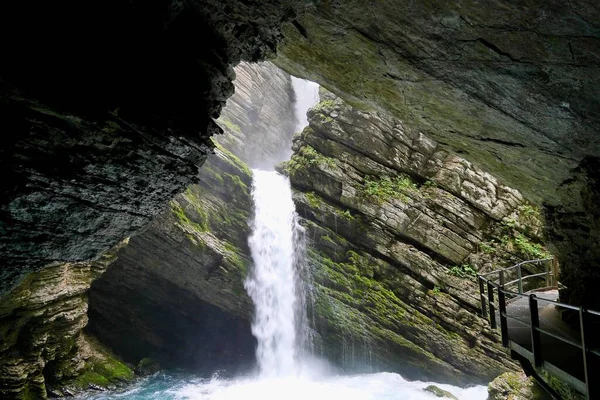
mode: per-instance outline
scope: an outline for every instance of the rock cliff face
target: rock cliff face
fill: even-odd
[[[103,255],[97,262],[85,263],[53,264],[23,280],[16,288],[2,298],[0,309],[0,397],[8,399],[46,399],[46,389],[59,391],[63,386],[74,392],[88,388],[88,384],[98,384],[108,386],[121,383],[132,378],[133,372],[96,342],[81,332],[88,322],[88,305],[87,292],[93,279],[100,275],[114,259],[115,250]]]
[[[220,131],[215,122],[226,100],[233,92],[233,66],[241,60],[257,61],[274,52],[282,22],[293,17],[292,2],[298,10],[301,3],[288,1],[260,2],[203,0],[199,2],[162,1],[150,4],[144,1],[96,1],[84,4],[70,1],[59,5],[39,4],[27,6],[21,3],[2,4],[0,13],[9,17],[1,29],[3,59],[8,60],[0,68],[0,129],[3,133],[0,160],[3,173],[0,201],[0,254],[3,264],[0,274],[0,293],[9,290],[26,274],[52,262],[88,261],[138,231],[165,208],[167,202],[193,182],[210,146],[207,138]]]
[[[291,139],[295,131],[297,123],[294,111],[294,93],[290,76],[270,62],[254,64],[242,63],[235,68],[236,78],[234,95],[229,98],[221,116],[217,121],[224,131],[224,135],[215,137],[216,140],[247,163],[251,167],[268,168],[279,162],[289,158],[291,151]]]
[[[519,190],[536,203],[546,203],[550,216],[550,237],[563,266],[561,281],[570,288],[560,294],[566,300],[600,309],[600,299],[590,288],[600,284],[599,224],[598,187],[600,143],[597,133],[600,127],[600,15],[594,3],[585,0],[565,2],[530,0],[486,2],[485,8],[468,1],[436,3],[425,1],[406,1],[367,2],[352,0],[320,2],[309,12],[287,25],[276,63],[291,73],[316,81],[361,108],[382,110],[402,120],[408,126],[434,139],[443,147],[462,155]]]
[[[171,202],[169,210],[158,217],[145,232],[131,239],[129,245],[119,253],[119,258],[100,279],[93,283],[90,298],[90,330],[128,360],[136,362],[145,357],[156,359],[164,366],[188,367],[198,371],[213,372],[218,369],[226,369],[229,373],[249,365],[254,359],[255,340],[251,334],[249,320],[253,305],[245,293],[243,282],[249,264],[247,243],[249,219],[252,207],[249,191],[251,180],[250,172],[234,155],[219,147],[215,156],[211,156],[199,172],[199,184],[193,185]]]
[[[198,182],[173,200],[169,210],[161,215],[141,234],[131,239],[129,246],[119,253],[119,259],[93,286],[91,292],[90,330],[133,363],[147,355],[167,366],[182,366],[209,373],[221,368],[230,373],[247,368],[254,360],[255,341],[249,329],[253,307],[242,284],[251,260],[247,242],[253,203],[250,197],[251,173],[246,164],[222,146],[217,144],[216,155],[210,157],[199,171]],[[269,62],[257,65],[242,64],[236,68],[236,93],[228,102],[219,123],[226,133],[217,140],[229,147],[248,163],[258,166],[278,160],[289,145],[295,124],[293,102],[294,96],[290,76]]]
[[[316,350],[347,371],[370,369],[400,372],[409,377],[441,380],[460,384],[488,381],[504,371],[514,368],[497,341],[477,315],[477,288],[472,276],[474,272],[542,255],[540,221],[535,209],[516,192],[466,161],[439,148],[434,141],[403,126],[399,121],[381,114],[359,112],[324,90],[321,103],[309,113],[310,126],[295,138],[293,159],[284,164],[297,191],[294,197],[307,229],[309,260],[314,283],[310,298],[309,318],[317,332]],[[248,190],[251,178],[245,165],[221,146],[200,170],[199,181],[171,203],[171,209],[156,219],[146,231],[133,238],[106,273],[92,285],[90,330],[132,362],[148,355],[166,365],[183,366],[208,372],[220,367],[232,372],[253,362],[254,342],[249,329],[252,306],[242,285],[250,260],[247,242],[252,205]],[[242,137],[230,121],[244,121],[247,109],[236,104],[224,129],[242,141],[252,140],[252,135]],[[263,106],[257,116],[283,126],[290,119],[284,114],[279,117]],[[269,90],[256,85],[251,91]],[[245,133],[248,126],[242,125],[238,130]],[[265,96],[258,92],[247,97]],[[243,78],[237,85],[249,84]]]
[[[147,2],[136,0],[125,3],[113,1],[53,4],[6,2],[0,11],[9,17],[1,29],[3,55],[1,91],[1,128],[4,133],[0,161],[4,176],[1,190],[0,253],[5,261],[0,278],[2,292],[11,288],[26,273],[55,261],[90,260],[147,224],[173,195],[191,183],[206,153],[207,137],[219,131],[214,121],[232,90],[232,66],[241,60],[258,61],[273,53],[282,36],[281,27],[287,21],[278,65],[324,84],[348,100],[391,113],[450,149],[462,153],[525,192],[528,198],[549,203],[552,238],[561,257],[568,299],[600,307],[594,292],[585,288],[598,286],[599,259],[598,163],[600,18],[597,7],[589,0],[554,1],[522,0],[512,2],[492,1],[484,7],[465,1],[434,4],[428,1],[345,2],[204,0]]]
[[[252,207],[249,196],[250,172],[234,155],[217,145],[216,155],[212,155],[195,179],[199,184],[190,186],[185,193],[177,197],[143,234],[131,240],[131,244],[118,253],[121,259],[95,286],[91,296],[90,329],[131,362],[136,364],[142,357],[153,356],[166,366],[175,365],[201,369],[205,366],[212,372],[217,368],[242,368],[254,359],[254,342],[248,322],[252,307],[242,284],[249,261],[247,254],[248,221]],[[107,388],[132,372],[112,356],[92,337],[82,333],[88,322],[88,293],[92,282],[101,275],[116,257],[111,253],[94,262],[52,264],[30,276],[0,300],[0,372],[0,396],[10,398],[43,398],[48,390],[55,391],[64,386],[73,391],[87,388],[89,383]],[[248,128],[253,123],[266,128],[272,125],[280,129],[270,128],[271,145],[261,149],[260,157],[274,156],[293,132],[293,94],[289,76],[270,63],[257,66],[245,64],[238,68],[238,93],[229,104],[237,110],[225,114],[242,125],[247,132],[257,133]],[[155,171],[145,161],[157,164],[168,162],[167,158],[150,159],[152,152],[141,158],[137,168],[145,168],[149,181]],[[129,149],[126,144],[117,143],[108,150],[112,156]],[[123,199],[128,195],[127,188],[113,189],[113,195]],[[240,134],[224,123],[227,133],[221,140]],[[115,133],[120,127],[108,124],[106,134]],[[91,180],[99,177],[90,173],[94,167],[88,165],[85,169]],[[249,98],[265,99],[251,107]],[[275,77],[270,86],[265,84],[267,75]],[[124,171],[114,165],[111,170],[117,175]],[[145,183],[141,180],[137,182],[139,191]],[[55,218],[65,218],[56,209]],[[99,222],[93,220],[81,230]],[[166,195],[157,188],[157,197]],[[84,123],[74,118],[71,124]],[[117,208],[118,199],[110,205]],[[175,171],[171,178],[178,181]],[[78,207],[67,209],[75,213]],[[58,242],[62,236],[53,238]]]
[[[519,192],[506,186],[468,162],[442,149],[431,139],[406,127],[399,121],[381,114],[357,111],[332,94],[322,91],[321,102],[309,112],[309,126],[294,139],[294,157],[282,167],[290,176],[299,213],[304,219],[309,241],[309,257],[315,281],[312,318],[322,338],[322,348],[328,358],[350,369],[370,364],[377,369],[399,371],[413,378],[435,378],[457,383],[489,381],[503,371],[514,368],[495,336],[478,316],[478,288],[473,276],[477,271],[512,263],[520,259],[542,257],[545,251],[539,242],[540,222],[534,208],[525,201]]]

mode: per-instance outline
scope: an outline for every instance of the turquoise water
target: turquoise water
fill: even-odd
[[[284,400],[435,400],[440,398],[422,390],[432,382],[407,381],[397,374],[389,373],[381,373],[346,376],[334,376],[318,378],[292,377],[263,379],[255,378],[221,379],[217,377],[210,379],[202,379],[188,375],[179,374],[160,373],[152,377],[143,379],[123,393],[109,393],[89,394],[80,398],[88,400],[114,400],[119,399],[140,400]],[[435,384],[439,387],[452,393],[460,400],[487,400],[487,389],[484,385],[466,389],[442,384]]]

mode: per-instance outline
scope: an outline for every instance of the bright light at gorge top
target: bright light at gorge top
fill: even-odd
[[[252,192],[254,215],[249,243],[254,264],[245,282],[245,287],[254,304],[255,310],[251,331],[257,340],[256,358],[258,370],[249,375],[235,379],[222,379],[217,373],[209,380],[188,375],[161,373],[140,382],[126,393],[93,395],[87,398],[146,400],[150,399],[231,400],[376,400],[403,400],[438,399],[436,395],[424,390],[431,382],[409,381],[394,373],[377,373],[348,376],[340,375],[324,361],[307,351],[307,332],[302,274],[303,236],[294,205],[289,179],[272,170],[254,170]],[[318,102],[318,85],[294,78],[298,131],[307,126],[306,111]],[[479,386],[466,389],[442,384],[434,384],[462,400],[483,400],[487,398],[487,387]]]

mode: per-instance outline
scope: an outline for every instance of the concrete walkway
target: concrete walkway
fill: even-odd
[[[544,360],[549,362],[578,379],[584,382],[583,359],[582,352],[579,348],[558,340],[548,335],[541,333],[542,352]],[[566,324],[561,318],[561,311],[553,304],[538,302],[540,328],[561,337],[567,338],[578,344],[581,344],[581,337],[579,331]],[[508,318],[508,325],[509,339],[514,342],[531,351],[531,332],[530,327]],[[530,325],[529,298],[517,298],[507,302],[507,315]],[[536,297],[558,301],[558,290],[536,291]],[[497,312],[497,322],[501,321]]]

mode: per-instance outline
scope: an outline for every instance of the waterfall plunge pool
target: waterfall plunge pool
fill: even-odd
[[[422,389],[433,384],[451,393],[461,400],[487,400],[487,386],[477,386],[466,389],[444,384],[416,381],[407,381],[397,374],[391,373],[379,373],[348,376],[312,377],[285,377],[263,378],[250,377],[228,380],[216,376],[211,379],[201,379],[190,375],[159,373],[151,377],[142,379],[126,392],[114,393],[89,394],[83,399],[92,400],[115,400],[119,399],[136,400],[338,400],[434,400],[440,398]]]

